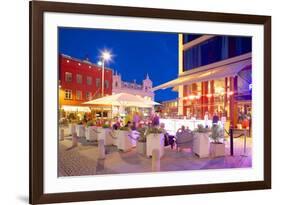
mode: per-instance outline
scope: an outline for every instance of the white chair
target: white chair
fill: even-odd
[[[97,135],[97,131],[93,129],[96,129],[92,126],[89,127],[87,127],[86,130],[85,134],[86,138],[86,140],[91,141],[97,141],[98,137]]]
[[[193,136],[193,134],[191,130],[185,129],[187,130],[178,131],[176,134],[176,140],[177,150],[180,150],[182,148],[192,148]]]
[[[199,158],[209,157],[209,150],[210,144],[209,137],[210,133],[201,133],[195,132],[193,138],[193,146],[192,150],[195,154],[199,156]]]

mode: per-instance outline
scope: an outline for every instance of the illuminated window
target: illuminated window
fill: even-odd
[[[107,80],[105,80],[105,85],[104,83],[105,89],[107,89],[109,88],[109,81]]]
[[[72,80],[72,73],[68,72],[65,72],[65,81],[67,82],[71,82]]]
[[[87,77],[87,85],[92,85],[92,77],[88,76]]]
[[[86,92],[86,98],[87,100],[91,100],[92,98],[92,93],[90,92]]]
[[[82,84],[82,75],[81,74],[77,74],[76,76],[76,80],[78,84]]]
[[[76,100],[82,100],[82,91],[78,90],[76,92]]]
[[[96,78],[96,87],[99,88],[100,86],[100,78]]]
[[[72,98],[72,90],[66,89],[65,92],[65,99],[67,100],[71,100]]]

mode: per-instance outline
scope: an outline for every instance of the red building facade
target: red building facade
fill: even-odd
[[[59,102],[60,106],[66,105],[77,106],[83,106],[83,103],[90,100],[101,97],[102,93],[102,67],[94,64],[87,60],[81,60],[77,59],[61,54],[59,57],[59,78],[60,82],[59,87]],[[104,68],[104,95],[112,95],[112,70],[108,68]]]

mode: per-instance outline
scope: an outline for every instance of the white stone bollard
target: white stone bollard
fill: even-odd
[[[105,152],[104,139],[100,139],[99,141],[98,139],[98,159],[105,159]]]
[[[64,129],[61,128],[60,131],[60,140],[63,141],[64,139]]]
[[[74,147],[78,146],[78,141],[77,134],[75,131],[72,136],[72,147]]]
[[[160,150],[158,149],[153,149],[152,152],[152,171],[155,172],[160,171]]]

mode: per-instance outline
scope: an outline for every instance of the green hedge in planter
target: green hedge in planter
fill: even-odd
[[[202,124],[198,124],[196,130],[195,128],[194,132],[205,133],[209,132],[212,130],[208,128],[205,128]]]
[[[94,126],[95,126],[95,122],[91,121],[88,121],[87,123],[87,127]]]
[[[129,131],[130,130],[129,127],[120,127],[119,130],[124,131]]]
[[[147,136],[150,134],[160,134],[164,132],[160,129],[156,127],[150,127],[148,128],[140,128],[137,130],[140,134],[140,137],[138,139],[139,142],[146,142]]]
[[[218,125],[214,124],[212,127],[211,132],[212,130],[212,135],[211,133],[210,137],[213,141],[213,143],[219,144],[221,143],[220,140],[223,139],[224,135],[224,131],[222,127]]]
[[[101,127],[104,128],[110,128],[110,125],[109,124],[105,124]]]

